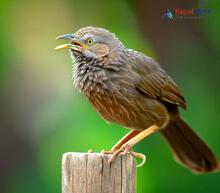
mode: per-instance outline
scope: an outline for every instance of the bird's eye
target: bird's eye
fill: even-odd
[[[93,39],[91,38],[90,37],[87,41],[88,44],[91,45],[93,44]]]

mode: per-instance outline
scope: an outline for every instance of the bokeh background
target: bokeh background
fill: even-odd
[[[61,157],[64,152],[75,151],[84,152],[91,148],[96,151],[109,148],[128,131],[116,125],[108,125],[97,115],[82,95],[73,89],[71,77],[71,59],[66,51],[55,51],[54,47],[62,42],[55,41],[56,36],[65,33],[73,32],[81,27],[90,25],[104,27],[115,33],[123,41],[126,46],[140,51],[156,59],[175,80],[181,88],[186,98],[188,105],[188,110],[182,112],[183,116],[191,125],[209,144],[220,158],[219,94],[220,52],[220,4],[218,0],[202,1],[195,0],[188,2],[178,0],[158,1],[122,0],[118,1],[96,0],[92,1],[66,0],[61,1],[47,0],[30,1],[26,0],[0,0],[0,7],[0,162],[0,193],[57,193],[61,191]],[[142,167],[138,169],[138,193],[167,193],[174,192],[185,193],[208,192],[215,193],[220,192],[220,173],[201,175],[194,175],[188,170],[175,163],[167,146],[158,132],[137,145],[134,150],[146,153],[148,158],[147,163]],[[199,8],[210,9],[211,13],[207,16],[200,18],[168,20],[163,15],[167,8],[174,9]]]

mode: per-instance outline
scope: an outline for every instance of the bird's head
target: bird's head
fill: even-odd
[[[114,56],[115,56],[116,49],[117,50],[123,47],[123,44],[117,39],[115,35],[107,30],[102,28],[92,27],[85,27],[80,29],[76,32],[72,34],[65,34],[57,37],[57,39],[66,39],[70,40],[70,43],[61,45],[56,47],[55,49],[70,49],[72,55],[75,59],[78,56],[83,56],[87,58],[99,58]]]

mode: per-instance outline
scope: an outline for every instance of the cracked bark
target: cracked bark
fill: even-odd
[[[64,153],[62,161],[62,193],[136,193],[136,163],[132,156],[128,154],[118,158],[112,163],[108,165],[108,160],[111,155],[106,155],[99,153]]]

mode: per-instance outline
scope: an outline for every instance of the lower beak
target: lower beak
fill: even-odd
[[[79,46],[78,46],[71,44],[63,44],[61,45],[60,45],[56,47],[55,46],[55,50],[64,49],[73,49],[79,51]]]
[[[55,50],[64,49],[72,49],[77,51],[81,51],[85,49],[88,49],[88,46],[87,46],[82,43],[75,37],[74,38],[74,34],[63,34],[65,35],[61,35],[56,38],[57,39],[69,39],[72,43],[73,44],[69,43],[70,44],[64,44],[56,47]]]

